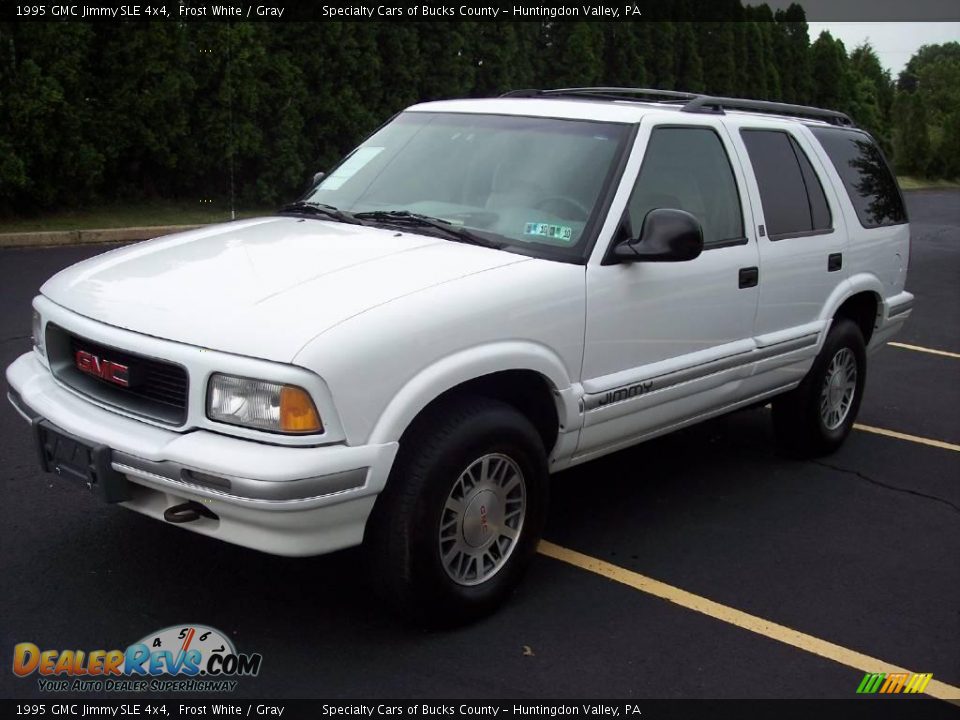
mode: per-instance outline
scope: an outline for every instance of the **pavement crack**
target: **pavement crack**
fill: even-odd
[[[817,465],[843,473],[853,475],[871,484],[893,491],[911,495],[938,502],[946,505],[956,512],[960,512],[960,506],[947,499],[926,493],[885,483],[870,477],[859,471],[841,467],[830,463],[819,460],[811,460],[812,463]]]

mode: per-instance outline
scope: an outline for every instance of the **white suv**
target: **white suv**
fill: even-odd
[[[913,297],[904,290],[910,243],[903,199],[877,144],[841,113],[796,106],[619,87],[516,92],[502,98],[425,103],[401,112],[350,154],[301,200],[270,217],[226,223],[117,249],[68,268],[45,283],[34,301],[34,349],[8,367],[9,398],[34,428],[43,468],[100,490],[106,500],[211,537],[281,555],[314,555],[364,543],[374,563],[374,575],[396,606],[433,619],[463,620],[494,609],[520,577],[544,526],[549,474],[737,408],[772,401],[777,436],[794,453],[829,453],[848,435],[862,399],[867,352],[884,344],[909,316]]]

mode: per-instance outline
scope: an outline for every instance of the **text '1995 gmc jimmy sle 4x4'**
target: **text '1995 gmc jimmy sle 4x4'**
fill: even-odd
[[[797,454],[823,454],[838,447],[851,430],[863,394],[867,354],[885,343],[910,314],[913,297],[904,290],[911,241],[902,195],[877,144],[841,113],[809,107],[638,89],[582,88],[514,92],[500,98],[430,102],[409,108],[378,129],[303,197],[272,216],[211,226],[116,249],[67,268],[45,283],[33,303],[34,348],[7,369],[10,400],[33,426],[43,469],[78,479],[127,508],[208,536],[278,555],[306,556],[364,544],[373,565],[372,575],[395,608],[457,622],[491,612],[517,582],[543,531],[549,474],[734,409],[770,402],[778,441]]]

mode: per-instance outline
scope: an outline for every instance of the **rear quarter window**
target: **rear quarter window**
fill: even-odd
[[[907,216],[899,187],[881,150],[867,134],[859,131],[824,127],[810,127],[812,132],[826,152],[838,173],[862,226],[866,229],[907,223]]]

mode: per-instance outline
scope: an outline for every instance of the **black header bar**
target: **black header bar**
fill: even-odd
[[[61,2],[2,0],[0,4],[0,21],[112,22],[124,21],[231,22],[418,21],[591,21],[614,22],[663,21],[727,21],[731,19],[729,4],[712,2],[671,3],[660,0],[622,0],[618,2],[571,2],[506,0],[487,2],[483,0],[438,2],[434,0],[409,4],[409,0],[377,0],[366,2],[335,2],[292,0],[274,0],[270,2],[163,2]],[[939,21],[960,20],[960,4],[953,0],[912,0],[908,2],[885,2],[878,0],[805,0],[799,3],[805,9],[807,21]],[[785,10],[791,3],[786,0],[771,0],[766,4],[773,10]]]

